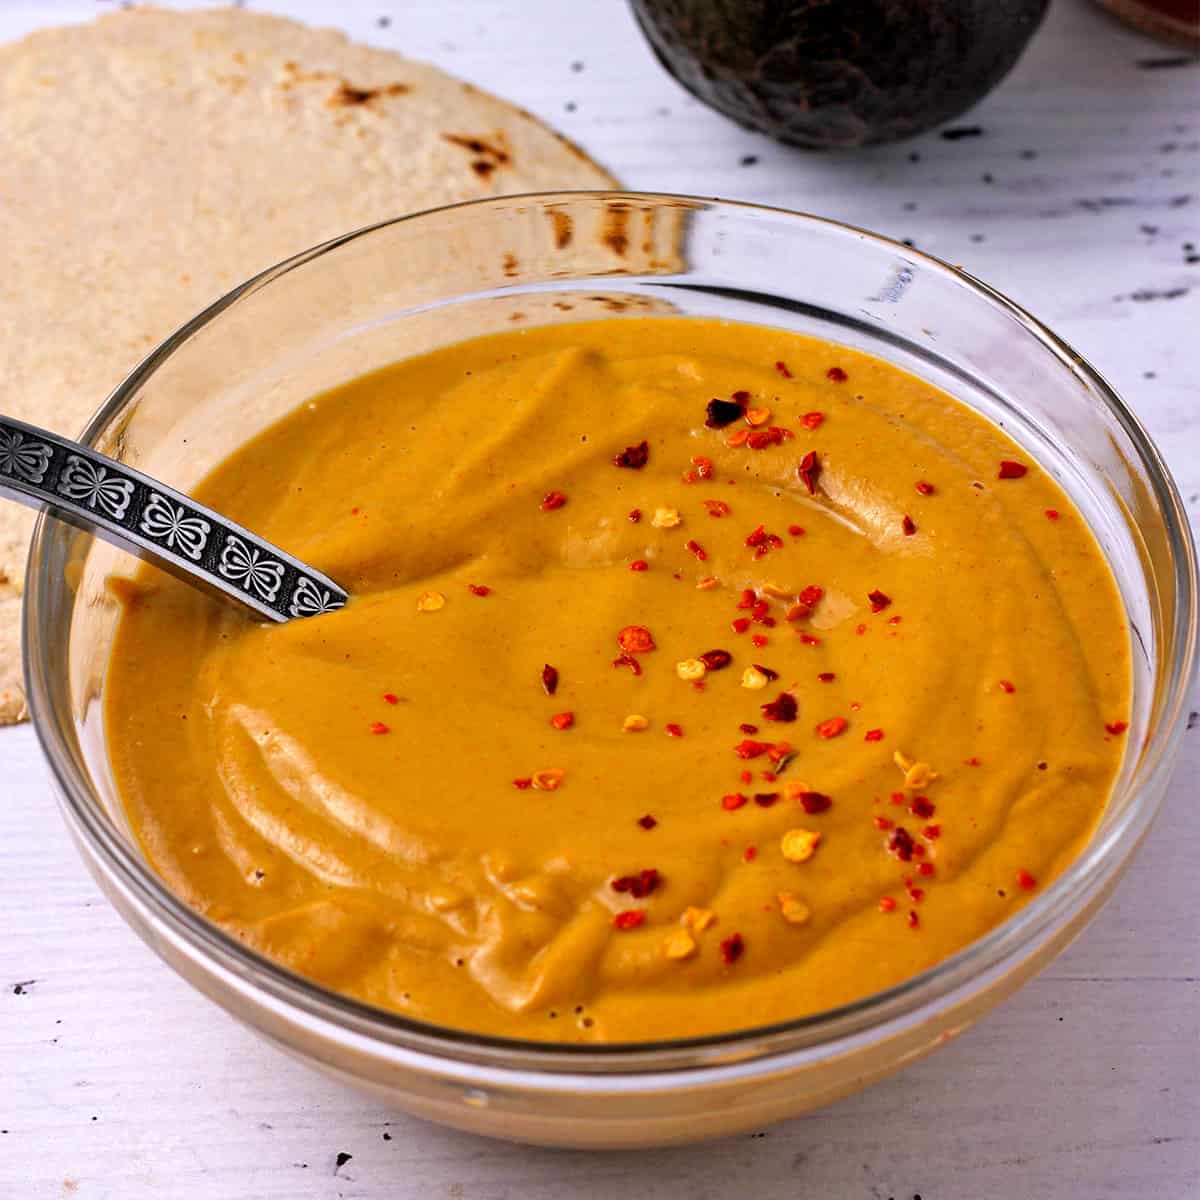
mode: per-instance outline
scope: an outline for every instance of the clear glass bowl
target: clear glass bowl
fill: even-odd
[[[117,613],[103,586],[121,553],[52,519],[39,521],[32,547],[23,621],[28,699],[69,826],[86,862],[125,920],[184,978],[261,1035],[326,1072],[418,1115],[493,1136],[547,1144],[602,1146],[663,1144],[731,1133],[812,1109],[880,1078],[962,1031],[1061,951],[1097,912],[1142,840],[1162,798],[1177,749],[1197,647],[1197,569],[1184,511],[1165,466],[1136,419],[1090,366],[1027,314],[967,274],[889,240],[830,221],[748,205],[660,195],[568,193],[487,200],[398,219],[325,244],[262,274],[215,304],[153,352],[110,397],[86,430],[85,441],[185,490],[247,438],[315,393],[406,355],[487,331],[599,315],[615,320],[649,312],[715,316],[798,330],[865,350],[929,379],[1004,426],[1067,489],[1092,526],[1118,578],[1134,635],[1134,700],[1127,757],[1110,805],[1087,849],[1063,875],[1006,923],[942,964],[887,991],[802,1020],[699,1040],[586,1047],[496,1040],[418,1022],[333,994],[249,951],[172,896],[141,856],[118,802],[104,748],[100,699]]]

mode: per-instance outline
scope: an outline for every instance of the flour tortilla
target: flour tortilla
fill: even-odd
[[[232,9],[181,12],[135,9],[109,14],[88,25],[43,30],[0,50],[0,238],[6,261],[0,275],[0,360],[5,372],[0,411],[76,436],[110,390],[154,345],[218,296],[259,270],[325,239],[409,211],[490,195],[560,189],[611,189],[616,181],[578,148],[524,111],[429,66],[282,18]],[[0,502],[0,725],[23,717],[18,622],[31,512]]]

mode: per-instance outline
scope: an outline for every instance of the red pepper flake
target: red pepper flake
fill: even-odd
[[[972,767],[978,767],[982,765],[981,760],[977,757],[974,756],[964,761],[964,765]]]
[[[736,396],[745,395],[749,399],[748,393],[735,393],[735,398],[731,400],[711,399],[706,406],[706,416],[705,423],[706,427],[714,429],[723,428],[741,418],[745,403],[737,400]]]
[[[792,749],[790,745],[787,741],[782,741],[770,746],[767,752],[768,757],[774,764],[779,764],[785,759],[790,759],[793,755]]]
[[[902,861],[907,862],[912,860],[914,854],[915,844],[910,834],[902,827],[897,827],[886,841],[886,849]]]
[[[618,635],[617,640],[624,651],[629,654],[637,654],[649,652],[656,648],[653,638],[649,630],[645,626],[631,625],[623,628]]]
[[[915,534],[917,530],[917,526],[911,517],[907,514],[902,517],[902,529],[905,536],[911,536]]]
[[[827,370],[826,377],[830,380],[838,383],[847,381],[848,377],[847,373],[841,368],[837,366],[833,366]]]
[[[752,735],[758,732],[758,726],[748,723],[743,723],[739,725],[739,731],[748,735]]]
[[[561,730],[565,730],[572,727],[575,720],[573,712],[566,711],[554,715],[550,720],[551,725],[556,729]]]
[[[931,824],[924,827],[922,831],[922,836],[927,840],[937,840],[941,834],[941,828],[940,824]]]
[[[486,585],[468,584],[468,590],[474,595],[480,597],[486,597],[491,593],[492,589]]]
[[[822,672],[817,674],[817,679],[822,682],[827,683],[833,682],[836,677],[834,672]],[[872,741],[876,739],[868,739]]]
[[[369,726],[370,733],[374,735],[380,735],[389,733],[391,729],[385,724],[378,721],[374,721]]]
[[[777,775],[774,771],[768,770],[763,770],[760,774],[762,779],[766,782],[775,782],[777,779]]]
[[[773,681],[779,677],[779,672],[760,664],[752,664],[755,670],[761,673],[766,677],[768,681]]]
[[[559,673],[557,669],[549,664],[545,664],[542,670],[541,677],[542,685],[545,692],[548,696],[553,696],[557,689],[559,678]]]
[[[893,912],[896,906],[896,902],[894,898],[890,896],[885,896],[880,899],[878,907],[881,912],[888,913]]]
[[[820,738],[830,739],[841,735],[849,725],[846,719],[839,716],[827,719],[816,725],[815,731]]]
[[[758,851],[756,846],[750,845],[744,849],[742,856],[744,862],[748,863],[752,862],[756,859]]]
[[[694,539],[689,539],[685,544],[685,548],[693,554],[698,560],[703,561],[707,560],[708,555],[705,549]]]
[[[745,444],[748,440],[750,431],[744,428],[736,430],[727,437],[726,444],[729,448],[737,448]]]
[[[744,806],[747,802],[747,797],[740,793],[734,793],[723,796],[721,802],[722,808],[727,811],[734,811]]]
[[[746,739],[734,747],[734,751],[741,759],[755,759],[768,751],[770,744]]]
[[[1027,473],[1028,467],[1022,463],[1009,460],[1001,460],[997,477],[1002,480],[1023,478]]]
[[[637,820],[637,824],[644,830],[648,831],[654,829],[658,823],[656,818],[649,814],[645,814]]]
[[[925,857],[927,850],[925,846],[918,843],[914,843],[913,848],[913,853],[917,858],[921,858]]]
[[[640,522],[642,515],[641,511],[635,507],[628,513],[627,518],[630,522],[636,524]]]
[[[740,610],[749,610],[754,608],[758,602],[758,598],[753,589],[745,588],[742,592],[736,607]]]
[[[827,795],[813,791],[800,792],[797,798],[806,814],[813,815],[826,811],[832,806],[832,799]]]
[[[870,603],[872,613],[878,613],[889,607],[892,602],[889,596],[878,589],[876,589],[869,593],[867,597]]]
[[[514,786],[519,790],[528,790],[532,785],[532,777],[524,777],[522,778],[517,778],[512,781]]]
[[[822,412],[816,411],[812,411],[803,415],[800,419],[802,425],[810,431],[815,430],[821,426],[825,420],[825,416]]]
[[[934,485],[924,480],[918,480],[915,485],[916,492],[924,496],[934,495],[935,489]]]
[[[798,538],[806,535],[806,530],[802,526],[795,524],[788,526],[788,532],[790,536]]]
[[[649,452],[648,442],[644,440],[636,445],[628,446],[613,458],[614,465],[620,468],[639,469],[645,466],[648,460]]]
[[[641,869],[638,873],[615,878],[610,885],[615,892],[631,894],[635,899],[642,899],[653,893],[661,881],[660,873],[655,869]]]
[[[729,652],[722,649],[714,649],[701,654],[699,658],[708,671],[713,671],[723,669],[729,666],[732,660],[732,656]]]
[[[895,615],[888,619],[887,624],[890,625],[897,625],[901,623],[903,618],[899,615]]]
[[[648,563],[644,560],[635,560],[630,563],[630,570],[636,572],[643,572],[648,570]]]
[[[768,644],[769,640],[765,635],[757,634],[751,637],[751,643],[757,648],[763,648]]]
[[[873,729],[867,731],[864,737],[864,741],[871,742],[875,742],[883,740],[885,734],[883,729]]]
[[[917,869],[919,874],[924,877],[930,877],[934,875],[936,871],[935,865],[931,862],[926,861],[919,863]]]
[[[719,519],[727,515],[730,510],[729,506],[726,502],[719,500],[705,500],[703,503],[710,517]]]
[[[749,769],[744,769],[739,772],[739,780],[742,784],[747,785],[751,783],[753,778],[753,774]]]
[[[821,645],[821,639],[804,632],[800,632],[800,640],[802,644],[809,646],[817,646]]]
[[[690,459],[692,464],[696,469],[696,473],[701,480],[708,480],[713,478],[714,468],[712,461],[708,458],[703,456],[694,456]]]
[[[873,819],[876,828],[882,831],[888,831],[894,828],[895,822],[888,818],[876,815]]]
[[[793,378],[793,376],[785,362],[781,361],[777,361],[774,365],[776,371],[783,377],[787,379]]]
[[[669,723],[664,726],[664,731],[667,736],[675,738],[680,738],[684,736],[683,728],[678,723]]]
[[[390,705],[395,705],[399,703],[399,697],[393,693],[385,692],[382,697],[384,701]]]
[[[1045,510],[1044,514],[1047,519],[1051,521],[1058,521],[1060,518],[1060,513],[1055,509],[1051,508]]]
[[[617,930],[626,931],[636,928],[645,922],[645,910],[624,910],[614,915],[613,924]]]
[[[743,390],[739,390],[731,393],[731,399],[743,407],[749,402],[751,395],[749,391]]]
[[[925,796],[915,796],[909,807],[909,811],[914,815],[920,818],[925,819],[931,818],[936,813],[936,806]]]
[[[769,612],[770,608],[769,600],[761,599],[757,599],[752,607],[751,616],[755,621],[762,621]]]
[[[746,617],[735,618],[731,623],[731,627],[734,632],[738,634],[743,634],[751,627],[751,619]]]
[[[567,496],[563,493],[559,491],[551,491],[545,495],[541,503],[540,507],[542,511],[552,511],[560,508],[567,503]]]
[[[776,699],[760,706],[765,718],[774,722],[791,722],[795,720],[798,714],[798,705],[794,696],[787,692],[781,692]]]
[[[769,793],[756,793],[754,796],[754,801],[757,806],[765,808],[773,806],[779,799],[779,792],[771,792]]]
[[[744,941],[740,933],[735,933],[720,942],[720,953],[725,964],[731,965],[740,959],[744,952]]]
[[[1006,693],[1010,694],[1014,693],[1016,689],[1014,684],[1010,681],[1006,679],[998,680],[999,687]]]
[[[1033,890],[1037,885],[1036,879],[1027,870],[1021,869],[1016,872],[1016,881],[1023,890]]]
[[[909,927],[914,929],[918,928],[920,923],[918,915],[916,911],[910,909],[907,916],[907,923]]]
[[[635,657],[627,653],[623,653],[613,660],[612,664],[615,668],[624,667],[629,667],[635,677],[641,676],[643,672],[640,664]]]
[[[820,472],[820,464],[814,451],[809,451],[803,457],[798,465],[797,472],[800,479],[805,485],[810,494],[815,494],[816,485]]]
[[[1106,723],[1104,727],[1107,733],[1115,736],[1124,733],[1128,728],[1128,723],[1123,721],[1114,721],[1116,722]]]
[[[889,803],[894,806],[898,806],[903,805],[905,798],[905,792],[894,792],[890,794]]]

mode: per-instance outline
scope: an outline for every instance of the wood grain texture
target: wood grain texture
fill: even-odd
[[[1200,765],[1200,721],[1190,735],[1162,817],[1114,901],[1067,955],[975,1030],[900,1076],[819,1113],[747,1138],[657,1153],[596,1156],[505,1146],[424,1125],[358,1099],[268,1049],[171,975],[118,920],[86,876],[59,821],[31,729],[0,731],[0,1198],[218,1200],[601,1200],[635,1193],[641,1199],[996,1200],[1193,1200],[1200,1192],[1200,831],[1194,812]],[[808,157],[736,129],[686,96],[651,60],[621,0],[307,0],[251,0],[253,6],[345,28],[354,36],[428,59],[555,122],[632,186],[736,197],[815,211],[905,238],[976,273],[1025,304],[1094,361],[1139,413],[1171,463],[1192,513],[1200,512],[1200,367],[1195,354],[1200,296],[1200,67],[1144,68],[1171,53],[1118,26],[1083,0],[1061,0],[1009,81],[961,122],[982,133],[952,141],[936,135],[858,155]],[[49,22],[85,19],[107,3],[0,0],[0,38]]]

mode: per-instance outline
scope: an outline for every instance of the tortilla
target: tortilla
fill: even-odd
[[[616,181],[578,148],[528,113],[430,66],[286,19],[233,9],[180,12],[137,8],[109,14],[88,25],[42,30],[0,49],[0,237],[7,259],[0,281],[0,359],[5,365],[3,412],[75,436],[112,388],[149,350],[207,304],[255,272],[332,236],[407,212],[483,196],[565,188],[612,188]],[[0,503],[0,725],[24,716],[17,630],[31,511]]]

